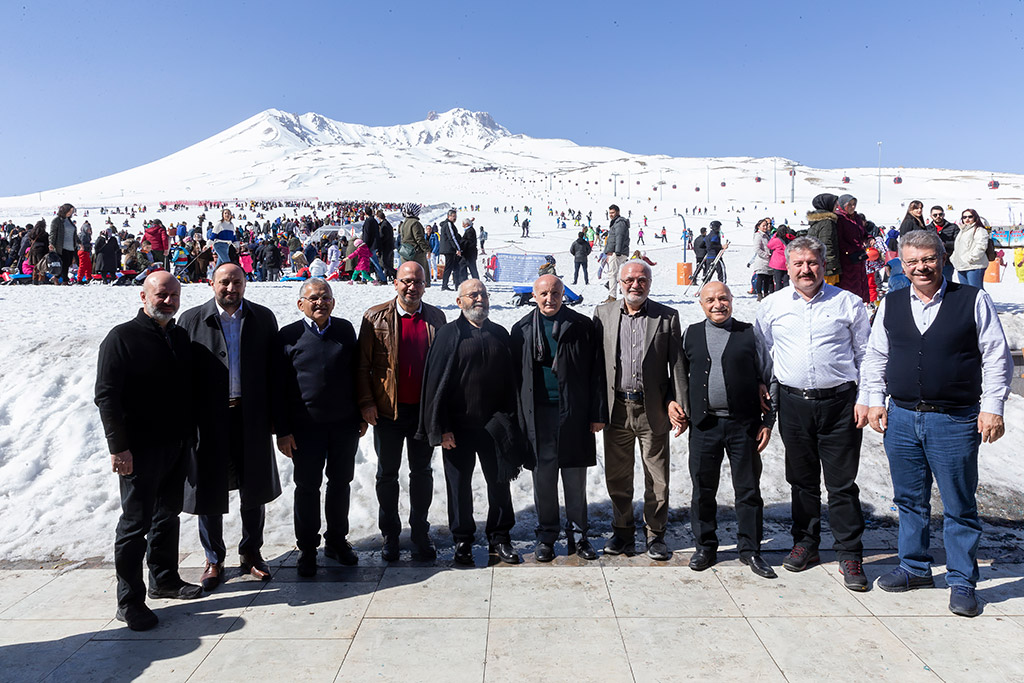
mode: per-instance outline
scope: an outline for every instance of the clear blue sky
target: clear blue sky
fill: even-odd
[[[0,93],[0,197],[80,182],[152,161],[199,141],[270,107],[301,113],[313,110],[336,120],[373,125],[408,123],[456,106],[487,111],[512,132],[673,156],[781,155],[818,167],[875,166],[880,139],[884,165],[945,167],[1024,172],[1024,145],[1020,122],[1024,106],[1024,4],[1019,0],[944,2],[557,2],[244,2],[78,2],[10,0],[0,7]]]

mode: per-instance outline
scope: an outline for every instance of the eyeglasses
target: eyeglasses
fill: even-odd
[[[488,298],[488,293],[485,291],[476,291],[472,292],[468,292],[464,294],[458,295],[463,297],[475,299],[484,299]]]
[[[408,287],[414,286],[419,287],[424,285],[425,281],[423,279],[403,278],[396,281]]]
[[[314,304],[320,302],[328,304],[334,301],[334,298],[330,296],[318,296],[314,296],[308,297],[304,296],[299,298],[304,299]]]
[[[620,279],[620,282],[628,286],[632,286],[635,282],[636,283],[642,286],[646,286],[650,284],[650,279],[645,277],[640,277],[636,278],[628,278]]]
[[[973,221],[974,219],[973,215],[964,215],[961,217],[963,221]]]
[[[933,212],[932,214],[931,212],[931,217],[935,218],[944,216],[944,212]]]
[[[924,257],[920,259],[908,259],[903,261],[903,266],[911,268],[915,267],[919,264],[929,266],[933,266],[937,264],[938,260],[938,256],[933,256],[929,257]]]

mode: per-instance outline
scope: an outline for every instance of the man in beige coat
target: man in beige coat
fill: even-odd
[[[602,339],[610,420],[604,432],[606,482],[613,507],[613,536],[605,546],[604,552],[611,555],[635,553],[635,528],[633,508],[635,445],[638,440],[645,476],[644,515],[648,556],[661,562],[672,557],[664,541],[668,515],[670,411],[674,416],[682,416],[681,398],[685,392],[686,380],[681,349],[681,332],[677,310],[648,299],[653,272],[643,261],[629,261],[620,269],[618,283],[624,300],[606,302],[596,307],[594,317],[598,335]]]

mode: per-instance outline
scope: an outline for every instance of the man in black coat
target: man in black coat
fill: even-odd
[[[457,213],[455,209],[450,209],[445,220],[438,225],[439,252],[444,258],[444,272],[442,282],[442,290],[452,290],[448,285],[450,274],[454,282],[456,290],[461,284],[461,276],[460,272],[462,255],[462,242],[461,237],[456,227]]]
[[[759,333],[752,325],[732,318],[732,293],[722,282],[709,282],[700,291],[698,297],[707,319],[687,327],[683,335],[683,363],[687,380],[687,390],[682,397],[684,418],[675,425],[679,428],[690,427],[689,446],[689,466],[692,484],[691,524],[697,548],[689,563],[691,569],[702,572],[716,563],[718,546],[716,497],[724,451],[728,455],[735,494],[735,508],[738,522],[737,542],[740,561],[764,578],[776,578],[775,570],[759,555],[762,537],[763,503],[759,487],[762,464],[759,455],[769,441],[774,418],[768,388],[772,374],[771,358]]]
[[[207,562],[202,581],[205,590],[214,590],[222,580],[226,548],[223,536],[222,517],[228,510],[229,490],[240,490],[242,537],[239,549],[242,571],[264,581],[271,579],[270,570],[261,553],[266,504],[282,493],[271,438],[277,414],[277,392],[272,383],[278,372],[279,357],[276,318],[270,309],[243,299],[246,281],[244,271],[236,264],[227,261],[213,271],[213,300],[184,312],[179,323],[191,336],[193,361],[192,384],[198,399],[191,403],[198,418],[199,443],[190,462],[186,480],[184,510],[199,517],[199,531]]]
[[[477,264],[478,253],[477,236],[476,230],[471,219],[464,219],[463,224],[463,231],[461,239],[461,269],[460,280],[473,279],[479,279]]]
[[[118,607],[116,616],[133,630],[148,630],[157,624],[158,618],[145,604],[146,590],[141,571],[144,557],[149,567],[149,596],[156,598],[196,599],[203,593],[200,586],[184,583],[178,572],[179,527],[186,462],[186,445],[191,436],[187,410],[181,420],[166,421],[152,416],[152,403],[139,394],[157,378],[180,378],[189,372],[191,350],[187,333],[174,324],[173,317],[179,307],[180,285],[167,271],[157,271],[146,278],[141,295],[143,306],[134,320],[114,327],[100,346],[95,395],[105,433],[113,471],[119,475],[122,513],[117,526],[114,552]],[[160,388],[159,400],[170,405],[189,405],[187,384],[173,381]]]
[[[396,269],[394,263],[395,236],[393,227],[387,219],[383,211],[378,209],[375,213],[375,217],[379,225],[380,238],[377,253],[379,257],[381,265],[388,279],[393,280],[396,275]]]
[[[568,552],[589,560],[597,559],[597,554],[587,538],[588,524],[586,489],[586,470],[596,464],[596,433],[602,430],[608,419],[606,385],[602,365],[603,359],[601,343],[592,320],[563,306],[564,285],[555,275],[543,275],[535,281],[532,295],[538,307],[513,325],[510,335],[517,390],[520,425],[533,451],[534,500],[538,518],[536,560],[547,563],[554,559],[554,544],[560,532],[558,481],[560,473],[565,502]]]
[[[364,220],[361,236],[363,242],[369,250],[371,263],[372,263],[379,282],[386,282],[386,276],[383,270],[378,256],[378,252],[380,247],[380,230],[378,222],[374,219],[373,209],[368,205],[363,208]]]
[[[300,554],[297,565],[298,575],[305,577],[315,576],[317,566],[317,549],[320,543],[320,490],[325,467],[327,475],[325,507],[324,555],[346,565],[356,565],[358,559],[347,540],[350,491],[359,439],[366,427],[359,417],[354,395],[354,375],[356,359],[356,336],[353,326],[346,320],[331,316],[335,303],[330,285],[318,277],[303,282],[297,304],[306,318],[283,327],[278,334],[283,356],[280,385],[286,397],[282,410],[276,414],[277,446],[282,453],[293,460],[295,488],[293,510],[296,544]]]
[[[456,301],[463,315],[440,328],[426,358],[422,393],[419,435],[424,435],[431,446],[441,445],[448,496],[449,527],[455,542],[455,563],[473,565],[472,547],[476,531],[473,509],[472,479],[478,455],[487,486],[488,514],[485,529],[491,552],[507,563],[516,564],[522,561],[511,545],[510,532],[515,522],[509,483],[523,463],[509,460],[523,457],[517,438],[505,438],[514,430],[517,436],[515,391],[508,331],[488,320],[489,302],[485,286],[480,280],[468,280],[460,286]]]

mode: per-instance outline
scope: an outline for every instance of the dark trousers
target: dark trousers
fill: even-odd
[[[559,406],[554,403],[535,404],[536,436],[535,448],[537,460],[533,473],[535,507],[539,523],[536,532],[538,542],[553,544],[557,539],[560,532],[560,512],[558,490],[558,483],[561,476],[566,512],[566,531],[568,539],[575,532],[585,536],[588,530],[586,486],[586,467],[560,467],[558,461]]]
[[[179,518],[182,508],[186,461],[179,449],[165,449],[152,452],[134,454],[136,474],[119,477],[122,513],[117,524],[114,548],[114,563],[117,580],[117,600],[119,606],[144,602],[146,597],[146,587],[143,581],[142,561],[145,557],[149,570],[149,584],[154,587],[172,586],[181,580],[178,573]],[[149,462],[140,462],[145,457]]]
[[[772,274],[773,278],[774,291],[778,291],[789,285],[788,271],[781,269],[774,269]]]
[[[483,428],[462,430],[454,432],[456,447],[443,453],[443,460],[447,491],[449,526],[455,542],[474,542],[476,530],[476,524],[473,514],[473,500],[472,479],[478,456],[487,487],[488,510],[485,532],[489,543],[510,542],[510,532],[515,522],[509,482],[497,481],[497,457],[493,440]]]
[[[772,274],[758,273],[755,280],[755,292],[759,301],[775,291],[775,288]]]
[[[319,547],[321,539],[320,493],[323,476],[326,470],[327,482],[324,509],[326,528],[323,538],[326,545],[335,547],[344,544],[349,529],[350,485],[354,475],[355,456],[358,448],[359,428],[355,422],[298,426],[293,431],[296,447],[293,456],[293,475],[295,486],[293,512],[296,546],[301,551],[314,551]]]
[[[61,262],[61,267],[60,276],[62,284],[68,282],[68,274],[70,266],[75,260],[77,256],[76,252],[72,250],[62,250],[60,254]]]
[[[429,527],[428,514],[432,500],[433,486],[433,475],[431,464],[433,449],[425,440],[415,439],[419,417],[419,404],[399,404],[395,421],[379,416],[374,430],[374,444],[378,459],[376,482],[376,492],[379,505],[379,527],[384,537],[397,536],[401,533],[402,523],[399,513],[399,473],[402,460],[403,445],[407,448],[409,467],[410,526],[414,542],[424,542],[428,540]]]
[[[475,258],[466,258],[461,258],[460,271],[460,283],[471,277],[473,279],[479,279],[477,264]]]
[[[585,284],[589,284],[588,266],[587,262],[581,262],[577,261],[574,265],[574,275],[573,284],[577,284],[579,273],[582,268]]]
[[[229,443],[229,481],[238,483],[240,495],[240,517],[242,525],[242,536],[238,549],[239,555],[249,555],[258,554],[263,544],[263,536],[265,520],[265,507],[262,503],[249,500],[244,481],[244,463],[242,420],[241,407],[229,409],[228,417]],[[215,563],[223,563],[226,556],[226,546],[223,536],[223,514],[199,514],[198,523],[200,539],[207,561]]]
[[[792,490],[793,544],[817,550],[821,539],[821,505],[820,482],[823,474],[828,497],[829,521],[835,541],[833,548],[839,561],[862,559],[864,522],[856,479],[858,470],[862,433],[855,425],[853,412],[856,396],[856,386],[831,399],[806,399],[789,393],[784,389],[780,390],[779,428],[786,450],[786,477]]]
[[[462,258],[455,253],[446,253],[442,254],[445,259],[443,271],[442,287],[448,287],[449,279],[450,275],[456,288],[461,284],[461,275],[460,271]]]
[[[692,485],[691,526],[698,547],[716,550],[719,544],[717,532],[717,493],[724,454],[728,455],[735,496],[735,509],[738,523],[737,536],[738,551],[741,557],[749,557],[759,552],[763,528],[763,502],[759,487],[762,463],[756,448],[756,436],[761,424],[758,420],[709,416],[699,426],[693,425],[689,431],[689,467]]]

